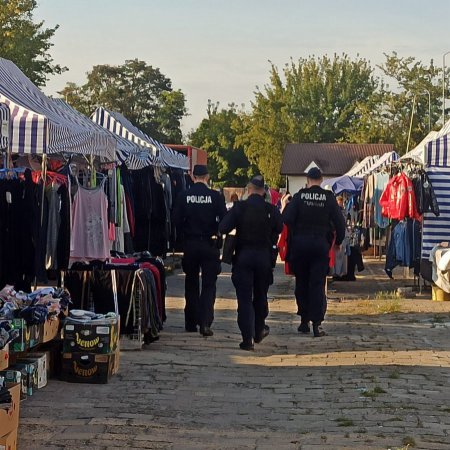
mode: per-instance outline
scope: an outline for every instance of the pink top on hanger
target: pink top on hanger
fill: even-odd
[[[94,260],[107,260],[110,256],[110,247],[108,235],[108,224],[107,197],[103,190],[105,178],[99,186],[95,188],[85,188],[79,185],[73,201],[72,214],[71,247],[70,256],[71,260],[81,261]]]

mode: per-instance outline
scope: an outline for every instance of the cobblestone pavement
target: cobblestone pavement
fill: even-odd
[[[298,334],[293,297],[293,280],[284,276],[280,264],[271,292],[270,335],[251,353],[238,350],[240,338],[236,322],[236,305],[229,273],[225,272],[220,277],[213,338],[183,332],[183,276],[177,273],[169,277],[168,320],[160,339],[143,350],[122,352],[120,373],[106,385],[72,384],[51,380],[47,387],[22,403],[19,437],[20,450],[93,449],[268,449],[272,450],[295,449],[450,449],[450,330],[450,303],[418,299],[371,299],[377,291],[391,290],[406,283],[402,280],[388,281],[383,277],[380,262],[372,261],[355,283],[336,283],[329,286],[329,309],[325,326],[329,335],[320,339]]]

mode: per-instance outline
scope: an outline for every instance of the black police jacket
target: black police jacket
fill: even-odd
[[[282,230],[282,223],[281,216],[277,208],[269,203],[260,195],[256,194],[251,194],[248,199],[244,201],[236,202],[224,218],[219,225],[219,232],[223,234],[229,233],[236,228],[236,251],[247,247],[256,249],[265,248],[270,248],[277,243],[278,237]]]
[[[340,246],[345,236],[345,220],[332,192],[324,189],[319,186],[312,186],[312,187],[299,190],[293,197],[290,203],[287,204],[282,214],[283,222],[288,226],[290,231],[294,236],[302,234],[309,235],[322,235],[328,239],[331,245],[331,236],[334,229],[336,233],[336,244]]]
[[[227,212],[224,197],[218,192],[211,189],[201,182],[197,182],[191,188],[180,193],[177,197],[175,204],[173,216],[174,222],[177,228],[177,233],[182,235],[183,239],[202,240],[208,239],[218,234],[218,225]]]

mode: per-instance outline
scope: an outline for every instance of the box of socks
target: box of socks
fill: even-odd
[[[116,364],[116,355],[118,351],[110,354],[84,353],[82,352],[67,353],[63,353],[62,358],[62,368],[61,379],[64,381],[82,383],[90,383],[94,384],[107,383],[117,367]]]
[[[33,374],[34,378],[37,389],[41,389],[47,385],[47,376],[48,370],[47,353],[27,353],[22,358],[17,359],[17,363],[31,363],[36,365],[36,372],[37,373]]]
[[[91,320],[80,320],[69,317],[66,319],[63,330],[63,353],[85,352],[105,354],[109,354],[114,352],[118,345],[119,339],[119,318],[115,314],[111,313],[112,315]],[[74,313],[71,310],[69,314]]]
[[[59,318],[55,318],[51,320],[46,320],[42,326],[43,327],[42,338],[42,343],[50,342],[52,340],[58,337],[59,330],[60,326],[60,322]]]
[[[25,321],[23,319],[20,318],[9,321],[11,325],[12,329],[16,331],[17,335],[11,342],[10,349],[13,352],[20,352],[24,351],[29,348],[30,338],[30,331],[27,326]]]
[[[19,384],[16,384],[8,388],[0,388],[0,436],[4,436],[18,429],[20,402],[20,388]]]
[[[10,370],[16,370],[21,372],[22,400],[28,396],[32,396],[35,389],[37,389],[38,379],[38,363],[35,361],[24,361],[22,362],[17,362],[9,367]]]

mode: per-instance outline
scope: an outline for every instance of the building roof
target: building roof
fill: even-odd
[[[381,155],[394,150],[394,144],[359,144],[337,143],[301,143],[297,144],[286,144],[281,167],[281,175],[304,175],[311,163],[319,167],[322,172],[325,176],[342,175],[352,168],[354,164],[371,155]]]

